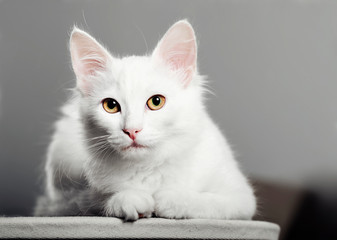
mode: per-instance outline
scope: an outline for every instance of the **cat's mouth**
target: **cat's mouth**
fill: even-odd
[[[126,147],[122,148],[123,152],[124,151],[131,149],[140,149],[147,148],[146,146],[139,144],[135,142],[132,143],[132,144]]]

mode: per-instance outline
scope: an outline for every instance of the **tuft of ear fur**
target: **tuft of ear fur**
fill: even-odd
[[[152,55],[156,61],[160,61],[174,71],[182,71],[182,80],[185,87],[189,85],[196,71],[197,65],[197,47],[195,34],[193,29],[190,23],[186,20],[180,20],[171,26],[159,42]]]
[[[70,37],[70,50],[73,69],[76,75],[77,79],[77,86],[83,94],[87,95],[90,91],[92,85],[90,77],[95,75],[99,72],[105,71],[107,67],[108,63],[111,59],[111,56],[107,50],[97,42],[94,38],[84,31],[74,27]]]

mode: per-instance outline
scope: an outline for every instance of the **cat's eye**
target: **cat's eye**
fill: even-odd
[[[102,101],[102,105],[105,111],[109,113],[116,113],[120,111],[120,106],[118,102],[114,99],[110,98],[107,98]]]
[[[150,98],[149,98],[147,102],[147,107],[148,105],[149,109],[153,110],[157,110],[161,109],[164,105],[166,100],[164,96],[160,95],[155,95]]]

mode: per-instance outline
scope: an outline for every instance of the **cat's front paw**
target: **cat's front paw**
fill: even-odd
[[[185,194],[181,192],[170,190],[161,190],[163,191],[159,191],[154,194],[155,206],[155,216],[160,217],[172,219],[177,219],[190,218],[187,214],[188,204],[189,200],[187,198],[186,194]]]
[[[106,216],[111,216],[133,221],[141,217],[150,217],[154,211],[154,200],[152,196],[144,192],[138,191],[129,190],[123,191],[117,193],[110,197],[106,203],[104,210]]]

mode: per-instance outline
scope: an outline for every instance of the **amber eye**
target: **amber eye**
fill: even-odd
[[[109,113],[116,113],[120,111],[120,106],[118,102],[114,99],[110,98],[107,98],[102,101],[102,105],[105,111]]]
[[[164,96],[159,95],[155,95],[151,97],[147,102],[147,106],[152,110],[158,110],[162,108],[164,106],[165,102],[166,101]]]

